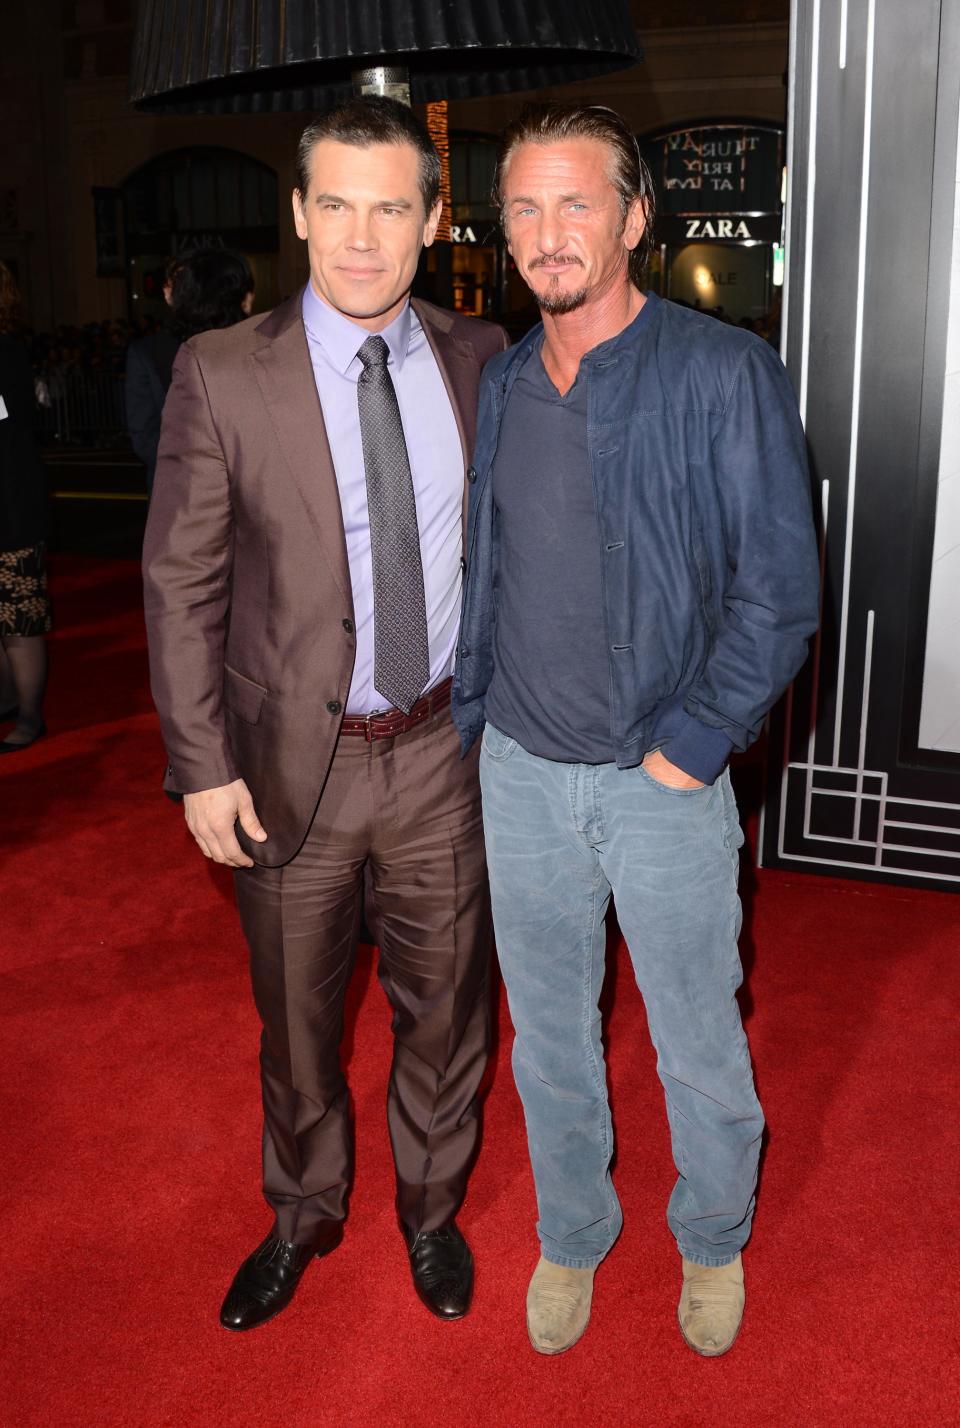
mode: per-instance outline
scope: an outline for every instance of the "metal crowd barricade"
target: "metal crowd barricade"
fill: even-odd
[[[127,444],[123,371],[77,367],[66,369],[51,369],[39,374],[36,425],[37,437],[42,445],[79,446],[90,448],[116,448]]]

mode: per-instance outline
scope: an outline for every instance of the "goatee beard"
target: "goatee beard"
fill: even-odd
[[[570,292],[557,291],[559,284],[556,278],[552,278],[550,288],[546,294],[535,294],[539,308],[543,312],[550,315],[562,315],[576,310],[584,303],[587,296],[587,291],[586,287]]]

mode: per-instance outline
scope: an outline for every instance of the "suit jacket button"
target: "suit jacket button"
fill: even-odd
[[[472,466],[468,468],[466,475],[467,481],[472,484],[477,480],[477,473],[475,468]]]
[[[352,634],[354,631],[354,624],[352,620],[348,618],[344,618],[342,621],[342,625],[344,629],[348,634]]]
[[[329,700],[326,705],[328,712],[335,715],[340,713],[342,708],[340,701],[336,700]]]

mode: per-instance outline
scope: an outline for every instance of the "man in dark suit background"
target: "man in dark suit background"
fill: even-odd
[[[225,1327],[248,1330],[285,1308],[309,1262],[340,1244],[352,1168],[347,1088],[338,1059],[342,1017],[366,875],[379,919],[380,977],[394,1010],[395,1053],[387,1100],[399,1216],[419,1297],[442,1319],[466,1313],[472,1288],[473,1258],[455,1222],[478,1136],[477,1090],[488,1052],[489,917],[475,752],[462,761],[449,710],[450,678],[459,626],[467,463],[473,446],[480,368],[507,340],[500,329],[408,299],[421,247],[432,243],[440,213],[438,154],[408,108],[387,100],[355,100],[308,126],[300,145],[293,217],[311,261],[308,287],[267,316],[189,341],[179,352],[166,409],[144,555],[145,595],[153,688],[169,758],[167,786],[183,793],[187,822],[204,855],[233,867],[263,1033],[264,1193],[276,1219],[270,1234],[240,1267],[220,1312]]]
[[[127,428],[135,454],[144,463],[148,498],[151,493],[155,476],[163,408],[172,379],[172,368],[182,337],[163,324],[156,331],[131,342],[126,353],[124,403]],[[167,263],[163,294],[167,306],[172,307],[173,284],[180,259],[172,259]]]
[[[230,327],[252,313],[255,299],[254,276],[244,255],[221,248],[207,248],[183,255],[169,262],[163,296],[171,310],[169,325],[132,342],[127,349],[125,376],[125,405],[127,426],[134,451],[146,467],[147,493],[151,494],[155,477],[163,409],[172,378],[173,363],[181,342],[210,329]]]

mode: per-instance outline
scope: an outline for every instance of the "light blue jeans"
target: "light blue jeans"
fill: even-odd
[[[623,1219],[609,1170],[613,1144],[598,1007],[605,962],[604,916],[612,893],[645,1007],[664,1091],[677,1178],[666,1216],[684,1257],[714,1267],[731,1261],[749,1238],[763,1122],[735,993],[743,977],[737,946],[741,915],[737,889],[738,850],[743,841],[728,773],[704,788],[681,792],[663,786],[641,768],[559,763],[533,756],[488,723],[484,732],[480,768],[485,836],[497,946],[515,1032],[513,1068],[525,1115],[539,1214],[538,1231],[544,1257],[559,1265],[590,1268],[602,1260],[618,1236]]]

